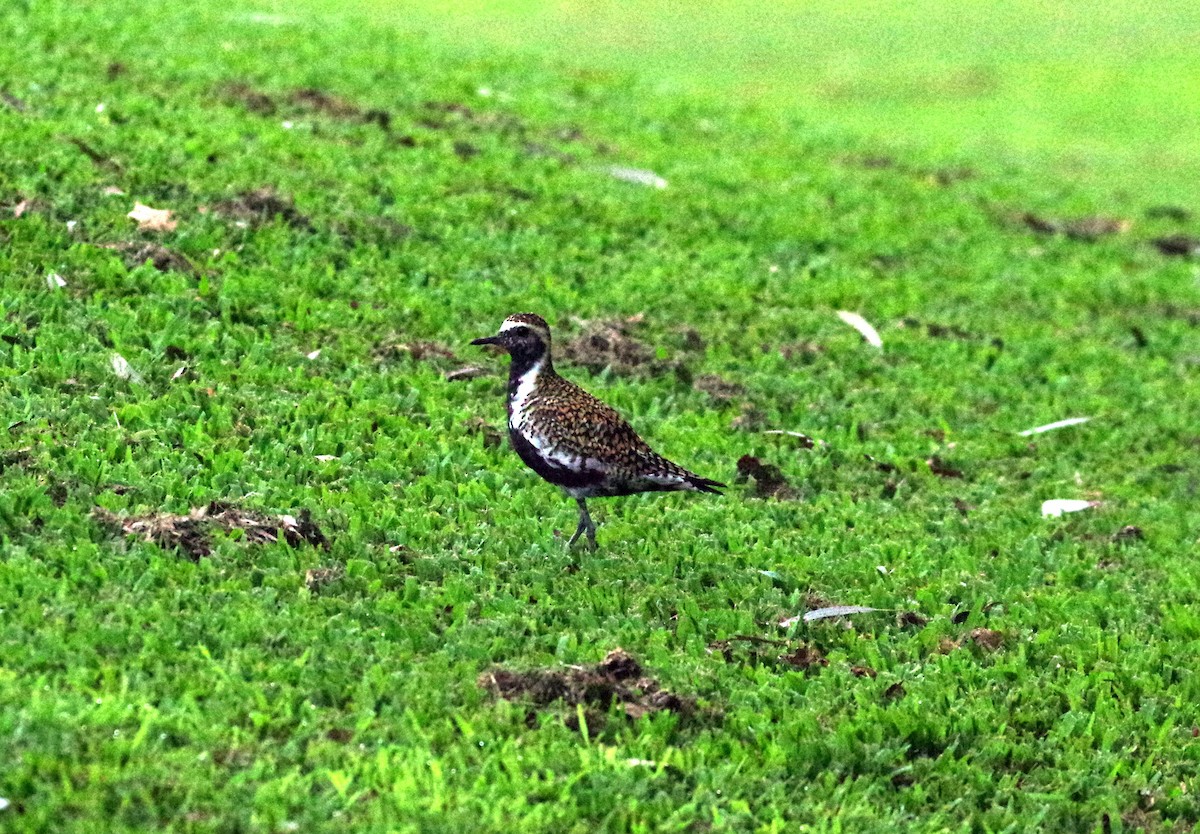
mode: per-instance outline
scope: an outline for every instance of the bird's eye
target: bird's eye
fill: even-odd
[[[529,336],[531,332],[529,328],[525,326],[520,326],[514,330],[515,335],[520,337],[524,337]]]

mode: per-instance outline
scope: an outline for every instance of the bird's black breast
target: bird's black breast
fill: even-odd
[[[575,469],[555,463],[542,456],[534,446],[518,431],[510,427],[509,436],[511,444],[523,462],[544,479],[550,483],[560,487],[577,489],[595,487],[605,479],[601,473],[594,471]]]

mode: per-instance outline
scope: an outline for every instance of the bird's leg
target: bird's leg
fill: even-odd
[[[596,550],[595,525],[591,518],[586,506],[585,498],[579,497],[576,500],[580,511],[579,522],[576,530],[568,542],[568,546],[573,546],[582,534],[586,533],[591,551]]]

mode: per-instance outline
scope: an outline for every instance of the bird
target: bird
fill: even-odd
[[[507,316],[496,335],[475,339],[470,344],[478,346],[494,345],[503,348],[511,356],[507,392],[508,432],[512,447],[524,463],[546,481],[558,487],[577,502],[579,522],[567,545],[571,548],[585,533],[591,550],[596,551],[596,528],[586,505],[589,498],[622,496],[645,492],[688,491],[719,494],[726,484],[699,476],[656,453],[614,409],[557,373],[552,362],[550,329],[544,318],[531,312]]]

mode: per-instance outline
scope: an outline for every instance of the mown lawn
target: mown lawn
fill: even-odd
[[[345,14],[304,17],[214,6],[19,2],[0,11],[0,389],[6,412],[0,462],[0,828],[16,831],[1188,831],[1200,826],[1199,649],[1200,275],[1189,249],[1200,230],[1193,205],[1095,204],[1089,190],[981,157],[885,153],[802,116],[658,93],[649,81],[454,46]],[[494,440],[504,421],[502,360],[466,344],[524,309],[555,324],[562,370],[622,410],[657,448],[703,475],[732,482],[727,496],[663,495],[596,503],[601,552],[567,552],[575,509]],[[872,606],[881,612],[779,625],[826,605]],[[669,184],[661,189],[613,177],[612,165],[651,170]],[[883,336],[876,350],[835,313],[860,312]],[[1084,499],[1096,505],[1055,519],[1040,513],[1045,499]],[[173,213],[148,230],[126,216],[137,203]],[[635,682],[628,660],[593,668],[620,646],[655,683]],[[1017,432],[1071,416],[1091,421],[1027,437]],[[142,518],[159,541],[120,531]]]

